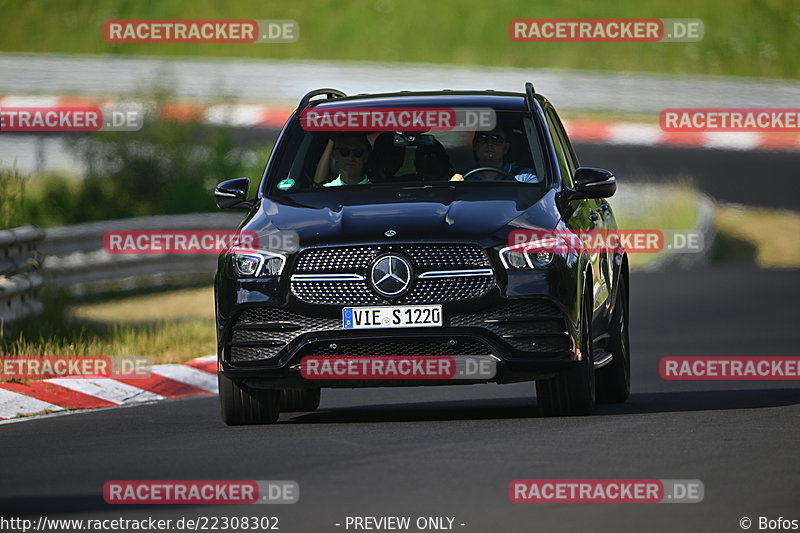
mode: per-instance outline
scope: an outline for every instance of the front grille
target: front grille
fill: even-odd
[[[317,317],[302,315],[294,313],[282,308],[272,307],[252,307],[241,313],[238,320],[240,324],[244,324],[251,325],[255,323],[279,323],[283,324],[292,323],[300,323],[302,327],[311,330],[330,329],[334,329],[341,326],[341,318]]]
[[[400,244],[379,246],[358,246],[310,249],[301,253],[294,270],[294,274],[323,274],[346,273],[362,275],[366,280],[335,281],[331,280],[319,281],[291,280],[291,292],[300,300],[306,303],[321,305],[366,305],[455,302],[479,298],[489,293],[495,284],[494,276],[474,276],[415,279],[410,290],[400,297],[389,299],[382,296],[371,289],[367,280],[369,267],[376,257],[386,252],[396,252],[410,259],[415,276],[430,270],[466,270],[491,267],[489,257],[483,249],[474,244]]]
[[[398,252],[409,258],[416,270],[474,268],[489,267],[490,263],[485,251],[475,244],[401,244],[400,245],[370,246],[356,246],[309,249],[300,253],[295,269],[295,273],[340,273],[347,272],[364,274],[371,261],[381,253],[393,251]]]
[[[291,281],[291,290],[298,299],[307,303],[327,305],[367,305],[384,303],[386,300],[380,297],[370,289],[365,281]]]
[[[480,297],[488,293],[494,285],[494,278],[490,276],[475,276],[473,277],[462,277],[427,279],[416,280],[412,289],[402,296],[390,300],[380,296],[371,290],[365,281],[292,281],[291,290],[298,299],[307,303],[326,305],[339,305],[356,306],[361,305],[445,303],[472,299]]]
[[[451,245],[399,245],[399,251],[411,258],[413,264],[420,269],[477,268],[490,266],[488,256],[478,245],[465,245],[453,244]]]
[[[261,361],[272,359],[277,354],[277,350],[271,348],[255,347],[233,346],[231,349],[231,361],[235,363],[239,363]]]
[[[341,329],[341,318],[334,318],[312,317],[296,314],[284,309],[272,307],[256,307],[245,310],[240,316],[232,331],[231,340],[230,358],[232,362],[243,362],[273,359],[282,348],[300,334],[313,331],[321,331]],[[273,344],[270,346],[247,346],[248,343]]]
[[[446,312],[444,319],[444,327],[484,328],[517,350],[536,353],[567,351],[571,345],[562,313],[553,302],[542,299],[511,300],[479,312],[468,313]],[[324,331],[345,331],[340,317],[316,317],[297,314],[281,308],[269,307],[254,307],[244,311],[235,323],[230,339],[230,358],[233,363],[273,359],[287,345],[301,334]],[[460,339],[454,346],[447,337],[441,340],[432,339],[423,341],[402,342],[398,340],[356,341],[332,341],[338,348],[330,348],[330,343],[311,345],[315,355],[477,355],[492,353],[488,346],[478,339]],[[403,330],[387,330],[375,329],[374,334],[394,335],[398,338],[406,334]]]
[[[379,252],[379,246],[354,246],[348,247],[311,249],[301,253],[295,268],[295,273],[323,273],[355,272],[366,269],[369,264]]]
[[[456,327],[472,327],[479,326],[490,330],[507,343],[518,350],[529,352],[561,352],[569,349],[569,337],[563,316],[556,304],[551,301],[539,298],[512,300],[482,312],[463,315],[454,315],[449,318],[449,325]]]
[[[490,276],[480,276],[478,277],[462,277],[418,280],[413,288],[405,299],[400,298],[405,302],[412,303],[418,302],[425,303],[440,303],[466,300],[480,297],[490,291],[494,284],[494,278]]]
[[[430,356],[453,355],[484,355],[491,354],[492,350],[482,342],[477,340],[469,340],[459,341],[455,344],[449,343],[447,339],[439,341],[424,341],[412,342],[386,341],[356,342],[352,341],[331,343],[321,343],[317,345],[312,345],[304,349],[303,355],[336,356]],[[335,343],[335,348],[330,346]]]

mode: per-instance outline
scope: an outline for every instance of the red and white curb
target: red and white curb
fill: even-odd
[[[759,132],[663,132],[657,124],[587,120],[566,120],[564,125],[573,141],[604,144],[655,146],[698,147],[732,150],[800,150],[800,134],[794,133]],[[281,128],[293,111],[294,107],[264,106],[250,104],[204,105],[182,102],[166,103],[162,109],[162,117],[180,120],[197,120],[205,123],[238,127],[258,127]],[[79,106],[100,107],[123,103],[107,98],[42,96],[0,95],[0,107],[66,107]]]
[[[201,105],[196,103],[176,102],[168,102],[161,107],[161,117],[183,121],[195,120],[210,124],[238,127],[260,127],[281,128],[295,109],[288,107],[240,104]],[[0,95],[0,107],[34,107],[38,108],[63,107],[101,107],[134,103],[109,98],[91,97],[28,96]]]
[[[27,381],[23,383],[12,382],[0,383],[0,421],[9,421],[16,418],[46,412],[56,412],[111,407],[198,395],[210,395],[218,393],[216,354],[192,360],[182,364],[171,364],[155,365],[148,368],[149,377],[126,379],[69,377]]]
[[[663,132],[658,125],[642,123],[618,122],[607,122],[587,120],[565,120],[564,125],[572,141],[606,144],[627,145],[694,147],[731,150],[800,150],[800,134],[792,133],[758,132]]]

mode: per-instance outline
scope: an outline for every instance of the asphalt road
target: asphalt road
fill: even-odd
[[[220,421],[216,398],[192,399],[28,421],[0,426],[0,508],[2,516],[31,515],[115,518],[244,515],[277,515],[282,532],[343,532],[345,516],[455,516],[455,530],[469,532],[597,531],[740,532],[739,519],[748,515],[756,524],[759,516],[800,519],[800,463],[796,455],[800,437],[800,391],[795,382],[667,382],[658,378],[657,361],[665,355],[796,355],[800,337],[795,306],[800,296],[800,271],[764,271],[735,268],[633,275],[631,283],[632,304],[633,394],[625,405],[599,407],[595,416],[557,419],[537,417],[532,384],[325,391],[320,411],[307,414],[284,414],[275,426],[227,428]],[[181,507],[169,506],[109,506],[102,501],[101,486],[112,479],[226,479],[297,480],[301,499],[294,505]],[[611,478],[700,479],[705,485],[705,501],[692,504],[512,504],[506,495],[509,481],[521,478]]]
[[[745,151],[682,147],[614,145],[602,144],[576,143],[575,149],[582,165],[606,168],[614,172],[621,184],[626,181],[664,183],[678,179],[692,183],[699,189],[719,201],[758,206],[797,210],[798,206],[794,193],[797,189],[797,181],[800,168],[800,151],[769,151],[761,150]]]

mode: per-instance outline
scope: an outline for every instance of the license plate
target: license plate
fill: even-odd
[[[386,306],[364,307],[344,307],[343,312],[343,327],[347,329],[388,328],[421,327],[437,327],[442,326],[442,305],[417,305],[415,306]]]

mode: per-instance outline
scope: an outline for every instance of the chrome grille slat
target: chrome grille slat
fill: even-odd
[[[300,300],[306,303],[322,305],[361,305],[442,303],[474,299],[485,295],[494,287],[495,281],[488,254],[477,244],[398,244],[381,246],[350,246],[307,249],[299,255],[290,283],[291,292]],[[415,279],[412,288],[399,298],[384,298],[373,291],[366,279],[356,279],[355,276],[366,276],[370,265],[376,257],[387,251],[393,251],[407,257],[413,266]],[[341,276],[345,274],[353,275],[354,279],[321,279],[333,274]],[[432,272],[432,277],[419,277],[426,272]],[[447,276],[445,271],[452,271],[454,276]],[[317,279],[306,279],[313,274]]]
[[[366,268],[379,252],[379,246],[354,246],[350,247],[320,248],[307,250],[301,253],[295,268],[295,273],[338,273],[342,272],[359,273]]]

